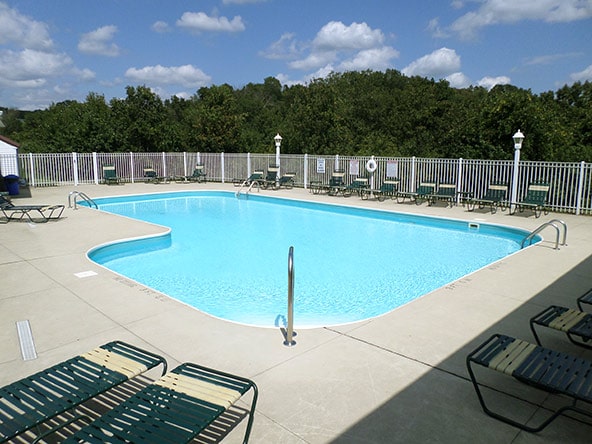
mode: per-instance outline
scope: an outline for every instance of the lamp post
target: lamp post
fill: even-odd
[[[282,138],[279,134],[278,132],[274,138],[276,150],[276,164],[278,168],[278,175],[279,177],[280,157],[280,149]]]
[[[525,137],[523,133],[519,130],[513,135],[514,147],[515,151],[514,156],[513,175],[511,196],[510,205],[510,211],[514,213],[515,207],[515,203],[517,202],[518,178],[519,169],[520,153],[523,141]]]

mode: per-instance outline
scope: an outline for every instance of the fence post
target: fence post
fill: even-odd
[[[92,153],[93,165],[93,177],[95,185],[98,185],[99,183],[98,168],[97,157],[97,153],[95,152]]]
[[[221,152],[221,179],[222,183],[225,183],[225,173],[224,152]]]
[[[585,171],[585,163],[583,160],[580,165],[580,169],[578,183],[577,195],[576,206],[576,210],[575,215],[579,215],[581,211],[581,204],[583,192],[583,188]]]
[[[456,196],[456,203],[458,206],[460,199],[460,195],[459,193],[463,191],[463,183],[462,179],[463,169],[463,158],[459,158],[458,162],[457,177],[457,182],[456,187],[457,191]]]
[[[249,151],[247,154],[247,177],[250,177],[251,173],[251,154]]]
[[[308,154],[305,153],[304,156],[304,160],[303,165],[304,169],[303,174],[303,185],[305,190],[307,189],[308,177]]]
[[[183,152],[183,163],[184,165],[183,176],[186,177],[188,176],[187,163],[187,152]]]
[[[78,169],[77,154],[76,152],[72,152],[72,162],[73,170],[74,186],[78,186]]]
[[[130,177],[131,183],[134,183],[134,168],[133,152],[130,152]]]
[[[411,172],[411,187],[409,191],[414,192],[415,192],[416,188],[416,157],[414,156],[412,157]]]
[[[163,172],[163,177],[167,178],[167,171],[166,158],[166,154],[163,150],[162,154],[162,158]]]
[[[29,152],[30,177],[29,179],[31,186],[36,186],[36,180],[34,167],[33,154]]]

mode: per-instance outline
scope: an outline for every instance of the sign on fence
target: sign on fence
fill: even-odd
[[[325,174],[325,159],[323,158],[318,158],[317,161],[317,173]]]

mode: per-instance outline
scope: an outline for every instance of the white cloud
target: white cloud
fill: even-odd
[[[340,69],[346,71],[366,70],[370,69],[379,71],[387,69],[391,64],[391,59],[399,57],[399,52],[393,48],[388,46],[383,46],[385,47],[368,49],[360,51],[352,58],[344,61],[340,64]]]
[[[5,44],[12,43],[19,47],[40,50],[46,50],[53,47],[53,42],[49,35],[48,28],[46,24],[32,19],[19,13],[16,9],[11,9],[6,3],[0,3],[0,44]]]
[[[230,20],[225,17],[211,17],[203,12],[185,12],[179,20],[177,20],[176,25],[194,32],[240,32],[245,30],[245,26],[240,16],[235,16]]]
[[[130,68],[126,71],[125,76],[135,81],[143,83],[161,85],[165,84],[178,85],[185,87],[199,87],[207,85],[211,82],[211,77],[207,75],[201,70],[190,65],[186,65],[174,67],[166,67],[159,65],[154,66],[148,66],[138,69],[134,68]]]
[[[120,51],[119,47],[114,43],[110,43],[117,31],[117,27],[113,25],[107,25],[90,32],[82,35],[77,47],[82,53],[101,55],[114,57],[119,55]]]
[[[511,80],[509,77],[505,76],[492,77],[486,76],[477,82],[478,86],[484,87],[490,91],[494,86],[499,85],[511,84]]]
[[[318,68],[334,61],[337,59],[337,51],[325,51],[323,52],[315,52],[310,54],[304,59],[299,60],[288,63],[291,69],[305,70],[304,71]]]
[[[546,65],[555,63],[561,60],[570,58],[581,57],[583,53],[573,53],[553,54],[549,55],[537,56],[529,58],[524,61],[524,65],[528,66],[539,65]]]
[[[151,27],[151,28],[154,32],[161,33],[165,33],[170,31],[170,27],[168,23],[163,21],[156,21]]]
[[[273,43],[265,50],[259,53],[262,57],[274,60],[287,59],[293,59],[297,57],[301,54],[300,44],[295,39],[295,33],[284,33],[280,38],[280,39]]]
[[[590,65],[582,71],[570,74],[570,78],[574,81],[579,81],[583,82],[588,80],[592,81],[592,65]]]
[[[7,85],[34,87],[42,86],[46,82],[46,78],[61,75],[70,71],[72,66],[72,60],[65,54],[54,54],[30,49],[26,49],[18,52],[8,50],[0,53],[0,83]]]
[[[428,24],[427,29],[431,34],[434,38],[444,38],[448,37],[448,33],[440,27],[439,18],[435,18],[430,20]]]
[[[461,63],[460,56],[456,54],[455,50],[443,47],[414,61],[402,70],[402,73],[408,76],[420,76],[439,79],[456,72],[460,69]]]
[[[549,22],[568,22],[586,19],[592,17],[592,2],[587,0],[484,0],[478,10],[467,13],[452,23],[450,29],[464,38],[473,38],[481,28],[497,24],[514,23],[525,20],[533,20]]]
[[[349,50],[358,50],[372,48],[381,45],[384,40],[384,35],[379,29],[373,30],[365,23],[353,23],[349,26],[345,26],[342,22],[331,21],[322,27],[313,41],[313,47],[320,51]]]
[[[277,42],[271,47],[279,51],[268,50],[270,54],[282,54],[281,50],[284,50],[283,54],[297,55],[302,52],[299,48],[306,48],[310,49],[309,53],[303,58],[291,61],[288,66],[293,69],[308,71],[315,70],[306,77],[313,78],[323,77],[334,71],[361,70],[373,69],[378,70],[383,70],[391,67],[391,60],[399,56],[399,52],[395,49],[384,44],[385,37],[381,30],[372,28],[365,23],[353,23],[347,27],[341,22],[331,21],[322,27],[311,42],[307,44],[299,44],[295,42],[293,36]],[[286,50],[288,41],[291,52]]]
[[[461,72],[456,72],[444,77],[449,83],[451,87],[456,88],[466,88],[471,85],[471,81],[466,75]]]

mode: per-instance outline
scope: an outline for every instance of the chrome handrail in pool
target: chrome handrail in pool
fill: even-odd
[[[288,256],[288,322],[286,335],[284,345],[289,346],[293,346],[297,343],[292,339],[295,334],[293,328],[293,322],[294,288],[294,272],[293,255],[294,247],[290,245]]]

